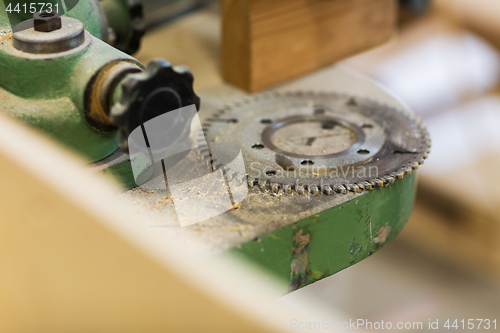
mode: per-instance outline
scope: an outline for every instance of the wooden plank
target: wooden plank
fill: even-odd
[[[253,332],[271,332],[286,331],[288,321],[276,307],[267,306],[268,299],[262,298],[264,290],[274,290],[271,285],[258,286],[258,280],[248,283],[247,277],[255,275],[234,263],[219,262],[199,263],[185,256],[179,248],[172,250],[162,239],[152,237],[141,223],[148,222],[130,219],[116,199],[117,189],[82,169],[82,164],[46,140],[4,117],[0,117],[0,175],[2,182],[0,196],[0,332]],[[239,280],[247,281],[238,286]]]
[[[222,0],[222,69],[225,80],[241,88],[254,92],[289,80],[385,42],[393,35],[397,16],[397,6],[395,0],[337,0],[331,1],[315,0]]]
[[[498,18],[498,14],[500,10],[500,2],[497,0],[479,0],[471,1],[449,0],[435,0],[433,4],[439,14],[449,18],[453,21],[462,25],[476,33],[480,34],[497,47],[500,47],[500,21]]]

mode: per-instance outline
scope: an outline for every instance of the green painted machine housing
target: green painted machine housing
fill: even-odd
[[[32,55],[19,52],[12,52],[13,47],[8,45],[6,39],[11,38],[11,26],[6,11],[5,2],[0,2],[0,36],[4,42],[0,44],[0,112],[28,124],[52,137],[74,151],[78,152],[91,162],[100,160],[110,155],[118,149],[118,131],[101,131],[91,126],[85,119],[85,91],[92,80],[106,64],[121,60],[132,61],[143,67],[137,60],[102,41],[106,21],[102,19],[103,11],[95,0],[82,0],[66,15],[81,20],[89,34],[90,44],[80,50],[47,55]],[[31,15],[19,15],[14,19],[20,21],[30,18]]]
[[[357,263],[373,254],[398,235],[405,225],[412,211],[416,188],[416,174],[411,174],[386,187],[377,188],[341,205],[292,224],[249,242],[237,246],[228,251],[242,260],[253,263],[284,282],[289,291],[293,291],[338,272]],[[95,0],[82,0],[66,15],[80,20],[92,36],[90,45],[80,52],[67,52],[56,56],[18,57],[7,51],[0,42],[0,112],[20,120],[48,134],[72,149],[81,153],[91,161],[103,159],[118,149],[118,133],[101,131],[91,126],[85,119],[85,91],[92,80],[106,64],[119,60],[138,61],[101,41],[105,36],[101,10]],[[122,5],[111,0],[104,0],[103,5],[107,12],[115,13],[110,17],[110,24],[119,32],[126,29],[127,19],[120,20],[120,15],[125,15],[126,11]],[[127,190],[135,186],[129,161],[112,167],[106,172],[120,180]],[[0,2],[0,36],[6,36],[11,28],[5,9],[5,2]],[[20,22],[31,17],[19,15],[16,21]]]
[[[283,284],[289,290],[283,290],[284,293],[294,291],[339,272],[367,258],[379,250],[396,237],[404,228],[412,212],[416,195],[417,174],[413,173],[391,185],[375,189],[343,204],[295,223],[233,248],[227,252],[242,260],[254,265]]]

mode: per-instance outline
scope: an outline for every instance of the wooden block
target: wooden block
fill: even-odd
[[[393,0],[222,0],[222,69],[224,79],[241,88],[254,92],[286,81],[385,42],[394,34],[397,18],[397,3]]]
[[[169,248],[173,240],[154,236],[147,225],[126,214],[116,198],[118,190],[83,168],[84,161],[77,161],[44,138],[0,115],[0,172],[2,183],[0,196],[0,332],[164,332],[187,333],[195,332],[244,333],[262,332],[269,333],[285,332],[285,323],[298,316],[279,309],[266,294],[282,295],[272,284],[233,260],[206,258],[201,262],[186,255],[181,247]]]
[[[497,0],[479,0],[471,1],[449,0],[435,0],[433,4],[439,14],[450,19],[454,22],[464,26],[468,29],[482,36],[497,47],[500,47],[500,20],[498,20],[498,14],[500,10],[500,2]]]

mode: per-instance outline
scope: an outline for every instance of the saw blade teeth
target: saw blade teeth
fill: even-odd
[[[296,190],[299,195],[301,195],[305,194],[305,190],[306,191],[304,186],[300,185],[298,186],[297,186]]]
[[[407,175],[408,175],[412,174],[413,170],[412,168],[408,167],[403,167],[402,169],[402,173],[403,172]]]
[[[355,184],[347,184],[346,187],[348,192],[352,192],[357,193],[361,192],[361,189]]]
[[[363,186],[363,187],[365,191],[371,191],[373,190],[373,186],[370,182],[366,181],[360,184]]]
[[[328,185],[327,185],[325,186],[324,186],[323,190],[324,194],[329,195],[333,195],[334,192],[332,188]]]
[[[385,184],[393,184],[395,181],[394,177],[387,175],[389,176],[385,176],[381,179],[383,179]]]
[[[259,180],[258,184],[259,188],[263,191],[266,191],[267,190],[268,182],[267,180]]]
[[[276,183],[274,183],[271,185],[271,189],[273,193],[278,194],[281,192],[281,185]]]
[[[318,195],[320,192],[318,187],[314,185],[310,186],[309,187],[309,192],[313,195]]]
[[[334,186],[334,189],[336,193],[342,194],[346,194],[347,192],[347,188],[345,186],[341,185],[338,185]]]
[[[248,178],[247,180],[249,188],[251,188],[255,186],[257,182],[256,181],[256,180],[252,178]]]
[[[286,176],[281,180],[267,178],[263,179],[258,177],[248,181],[249,186],[259,188],[268,194],[328,195],[340,194],[361,193],[391,184],[407,175],[414,173],[425,160],[431,151],[432,140],[429,133],[421,119],[410,111],[404,108],[400,109],[368,98],[322,91],[274,91],[241,98],[237,101],[233,100],[223,108],[219,108],[210,118],[206,118],[201,130],[197,133],[200,137],[199,144],[201,144],[206,135],[212,134],[211,138],[207,137],[208,141],[230,129],[221,128],[223,122],[219,119],[233,115],[234,119],[240,119],[237,112],[246,110],[250,108],[249,104],[256,103],[256,108],[261,104],[266,111],[272,106],[277,105],[281,107],[294,104],[303,105],[305,100],[312,107],[326,109],[325,105],[330,99],[336,103],[353,103],[345,108],[357,112],[367,108],[381,108],[381,112],[386,112],[391,116],[393,111],[399,114],[396,118],[400,120],[420,145],[406,148],[414,154],[408,155],[402,159],[399,166],[390,165],[390,169],[382,170],[380,174],[385,176],[374,179],[362,179],[352,176],[341,180],[323,179],[315,184],[307,183],[299,186],[300,179],[295,179],[291,176]],[[263,113],[255,112],[259,125],[262,119],[270,117]],[[211,160],[210,152],[203,151],[199,152],[203,159]],[[253,144],[260,140],[253,140],[247,144]],[[232,131],[239,130],[236,125]],[[257,149],[249,151],[258,153]],[[326,181],[330,185],[323,185]]]
[[[405,172],[399,171],[395,171],[397,172],[393,172],[390,176],[394,178],[395,179],[403,179],[405,174],[403,173]]]

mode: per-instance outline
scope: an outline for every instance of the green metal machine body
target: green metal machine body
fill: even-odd
[[[291,292],[328,277],[362,261],[377,252],[399,235],[409,219],[415,202],[417,175],[411,174],[389,186],[376,189],[351,198],[345,197],[346,201],[331,209],[318,213],[297,222],[238,245],[228,251],[240,259],[246,260],[262,268],[287,286],[287,291]]]
[[[78,1],[78,3],[64,16],[76,19],[84,24],[85,32],[84,43],[70,50],[60,52],[37,54],[20,51],[13,46],[13,30],[16,25],[33,17],[31,13],[12,13],[8,15],[7,8],[10,2],[0,2],[0,112],[15,118],[40,130],[84,156],[90,161],[97,161],[108,156],[118,149],[118,129],[94,126],[87,121],[89,112],[92,107],[92,93],[93,85],[103,70],[109,71],[110,64],[118,65],[124,63],[132,64],[139,69],[143,66],[132,57],[105,42],[108,38],[109,27],[106,14],[98,0]],[[106,0],[107,6],[126,8],[126,1]],[[122,22],[130,22],[128,12],[124,10],[120,13]],[[121,21],[115,15],[113,21]]]
[[[10,3],[28,4],[27,1],[0,1],[0,113],[19,120],[45,133],[95,163],[96,172],[104,171],[118,178],[127,190],[122,199],[135,207],[138,199],[145,205],[137,215],[156,216],[160,226],[166,226],[165,237],[185,240],[186,244],[202,239],[199,246],[204,254],[230,253],[254,263],[286,282],[289,292],[331,275],[368,257],[394,238],[403,228],[412,210],[416,192],[416,171],[430,152],[430,138],[424,126],[412,114],[365,99],[331,93],[300,92],[296,93],[250,96],[230,105],[223,100],[212,111],[213,115],[205,119],[202,126],[203,142],[234,142],[241,148],[246,166],[249,193],[245,200],[231,210],[190,227],[180,229],[169,188],[143,191],[136,185],[127,146],[127,138],[133,130],[163,113],[194,104],[199,111],[200,101],[192,89],[193,78],[187,67],[173,67],[165,61],[155,61],[146,68],[127,53],[137,50],[143,30],[139,3],[131,0],[83,0],[66,2],[64,16],[46,18],[28,13],[7,13]],[[201,151],[186,156],[186,165],[210,161],[213,156]],[[43,33],[45,23],[60,23],[63,27]],[[367,175],[360,172],[377,169],[377,174]],[[190,174],[187,165],[183,173]]]

